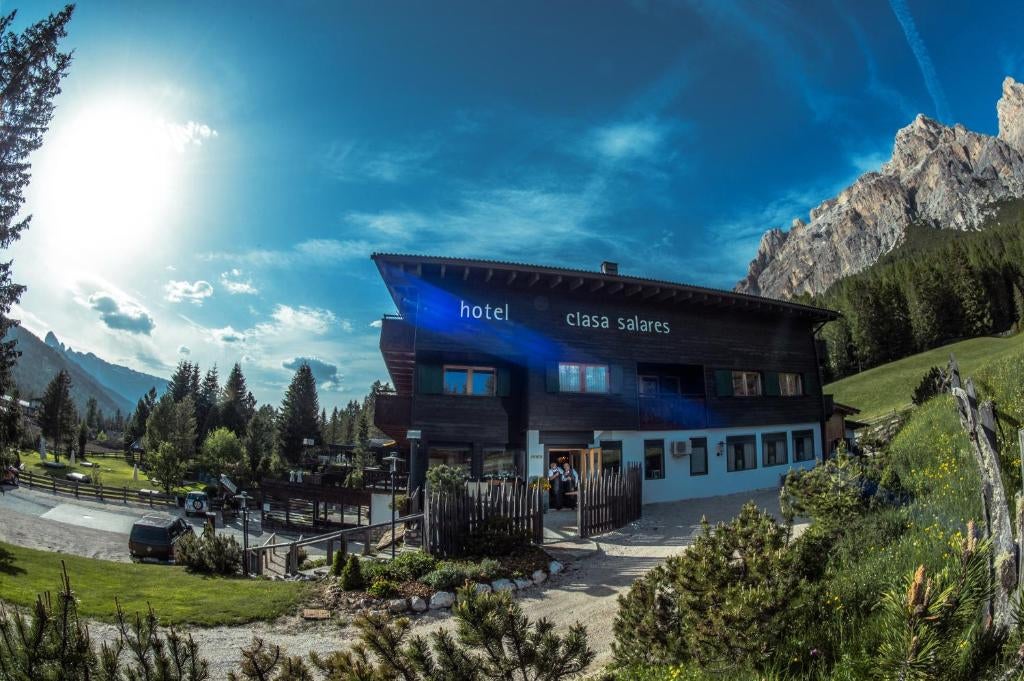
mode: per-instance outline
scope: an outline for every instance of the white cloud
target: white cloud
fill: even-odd
[[[212,339],[217,343],[222,345],[231,344],[236,344],[245,342],[247,338],[246,334],[236,330],[229,325],[222,328],[210,329]]]
[[[261,328],[274,332],[284,329],[303,331],[318,334],[325,334],[337,321],[336,315],[329,310],[305,306],[292,307],[287,305],[279,304],[275,308],[271,315],[275,323],[271,325],[267,324],[258,325],[257,329]]]
[[[331,265],[356,259],[363,259],[374,249],[374,245],[364,240],[309,239],[299,242],[290,248],[282,249],[257,249],[239,252],[214,252],[203,254],[201,258],[208,261],[220,261],[256,267],[286,268],[296,266]]]
[[[191,351],[189,347],[185,345],[179,345],[178,350],[178,354],[187,356],[191,354]]]
[[[100,312],[100,318],[108,328],[135,334],[150,335],[155,327],[153,318],[144,307],[132,300],[119,298],[107,291],[96,291],[88,297],[88,306],[94,310]]]
[[[198,305],[202,304],[204,299],[210,297],[213,293],[213,288],[211,284],[204,280],[198,280],[194,282],[171,280],[165,286],[166,301],[175,302],[181,302],[186,300]]]
[[[599,154],[611,160],[619,160],[650,157],[657,151],[666,135],[667,130],[664,126],[652,120],[647,121],[620,123],[596,129],[593,134],[593,146]]]
[[[381,328],[382,326],[382,319],[378,319],[371,322],[370,322],[369,326],[375,328]]]
[[[255,295],[260,292],[253,284],[251,278],[242,279],[243,273],[240,269],[235,268],[227,272],[221,273],[220,278],[221,283],[229,293],[234,295],[241,294]]]
[[[438,145],[430,143],[415,143],[383,149],[353,142],[333,142],[324,155],[323,162],[328,173],[336,179],[349,182],[353,181],[370,180],[392,183],[404,180],[414,175],[421,175],[430,172],[429,160],[437,153]]]
[[[179,152],[183,152],[188,146],[201,146],[205,141],[218,137],[218,132],[207,125],[190,120],[183,124],[169,122],[165,122],[165,128],[173,146]]]

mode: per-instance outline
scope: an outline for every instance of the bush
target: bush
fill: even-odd
[[[450,591],[463,585],[468,578],[465,572],[457,564],[445,562],[441,564],[434,570],[421,578],[420,581],[435,590]]]
[[[775,656],[790,646],[789,639],[806,625],[802,607],[804,587],[794,564],[794,552],[787,550],[791,531],[749,502],[732,521],[712,529],[705,521],[703,532],[685,552],[668,560],[663,566],[637,581],[622,601],[623,605],[613,625],[616,636],[615,654],[617,663],[627,665],[639,663],[670,664],[694,660],[706,667],[737,664],[764,671],[770,667]]]
[[[524,530],[516,530],[512,519],[502,516],[490,516],[467,537],[466,549],[467,553],[476,556],[499,557],[508,556],[523,551],[530,544],[530,534]]]
[[[502,566],[496,559],[490,558],[487,558],[475,563],[470,562],[460,563],[459,566],[468,579],[475,581],[491,581],[502,576]]]
[[[346,564],[346,553],[339,551],[335,551],[333,554],[332,563],[330,571],[330,574],[335,577],[340,577]]]
[[[349,554],[348,558],[344,565],[344,568],[341,570],[339,582],[342,589],[348,591],[359,590],[365,588],[365,580],[361,568],[361,562],[357,556],[353,554]]]
[[[399,592],[397,585],[392,581],[385,579],[378,579],[367,589],[367,593],[374,598],[383,599],[395,597]]]
[[[426,477],[429,488],[433,492],[459,493],[465,490],[466,475],[461,468],[440,464],[442,465],[431,466],[428,468]]]
[[[199,537],[191,533],[180,539],[175,548],[175,560],[189,571],[211,574],[229,575],[239,573],[242,565],[242,553],[241,548],[233,537],[222,534],[218,535],[207,527]]]
[[[851,516],[862,513],[866,508],[862,496],[865,480],[863,472],[855,461],[849,457],[835,457],[810,470],[792,470],[787,474],[780,496],[780,505],[784,516],[791,520],[796,516],[805,517],[833,529],[848,522]]]
[[[415,580],[430,572],[435,568],[438,561],[423,551],[408,551],[399,554],[392,560],[385,564],[388,578],[398,581],[410,581]]]
[[[943,371],[938,367],[931,367],[914,390],[912,396],[912,401],[914,405],[921,405],[929,399],[943,391],[943,387],[945,382],[945,377]]]

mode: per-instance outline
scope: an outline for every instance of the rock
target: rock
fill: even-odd
[[[547,578],[547,574],[542,570],[535,570],[531,576],[534,583],[538,585],[543,583]]]
[[[451,592],[444,591],[440,591],[433,594],[430,599],[429,606],[432,609],[449,608],[453,605],[455,598]]]
[[[476,594],[490,593],[492,590],[491,586],[485,583],[476,583],[473,587]]]
[[[426,601],[422,598],[418,596],[413,596],[410,601],[411,609],[416,612],[423,612],[428,609],[428,605]]]
[[[517,589],[522,590],[532,586],[534,584],[531,580],[519,578],[514,579],[514,583]]]
[[[563,566],[560,562],[556,561],[552,561],[549,565],[549,574],[553,576],[558,574],[563,571]]]
[[[375,604],[374,600],[370,598],[363,598],[359,603],[359,607],[366,609],[372,608]]]
[[[404,598],[396,598],[388,601],[388,610],[392,613],[402,613],[407,611],[409,606],[408,601]]]
[[[514,591],[517,587],[508,579],[499,579],[492,582],[491,586],[494,592]]]
[[[821,293],[839,279],[867,268],[901,242],[912,223],[932,224],[940,228],[967,231],[977,228],[992,214],[993,203],[1024,196],[1024,85],[1008,78],[1003,82],[1002,97],[996,105],[1000,129],[997,137],[969,131],[961,125],[949,126],[921,115],[896,133],[891,158],[876,170],[866,172],[836,196],[826,200],[810,211],[810,222],[794,221],[787,232],[773,227],[765,233],[746,276],[734,288],[740,292],[785,299],[805,292]]]

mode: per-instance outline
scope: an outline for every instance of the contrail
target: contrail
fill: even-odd
[[[915,23],[905,0],[889,0],[890,5],[904,32],[907,42],[917,61],[938,118],[947,123],[951,122],[949,109],[944,92],[925,44],[917,30]]]

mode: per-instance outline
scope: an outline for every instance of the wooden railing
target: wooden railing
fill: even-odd
[[[20,474],[19,481],[30,489],[37,489],[56,494],[68,494],[78,498],[84,498],[111,501],[147,503],[150,507],[159,506],[177,506],[177,497],[154,490],[139,490],[126,487],[115,487],[63,480],[55,477],[33,474],[30,470]]]
[[[580,537],[589,537],[617,529],[640,518],[642,502],[642,480],[639,464],[630,464],[625,471],[603,472],[581,479],[578,492],[577,515],[577,524]]]

